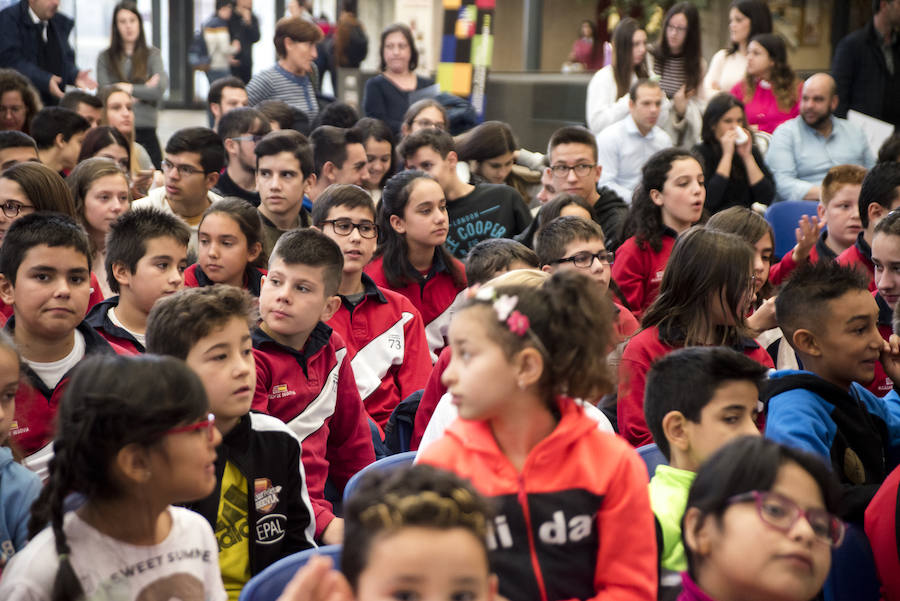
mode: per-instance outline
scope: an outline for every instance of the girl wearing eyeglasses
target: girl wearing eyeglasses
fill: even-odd
[[[683,590],[678,601],[808,601],[817,596],[830,570],[832,549],[841,545],[846,527],[835,515],[840,497],[839,488],[831,472],[817,457],[758,437],[745,437],[728,444],[707,460],[700,469],[689,493],[682,532],[689,569],[683,575]]]
[[[258,299],[263,276],[267,274],[265,268],[267,258],[262,246],[263,237],[261,220],[257,211],[248,201],[234,197],[228,197],[210,206],[204,213],[198,228],[198,262],[190,266],[185,272],[185,287],[199,287],[217,284],[226,284],[246,289]]]
[[[756,277],[753,272],[754,250],[745,240],[734,234],[694,227],[682,235],[675,244],[661,281],[659,295],[645,312],[641,321],[642,329],[627,342],[619,366],[617,415],[620,434],[636,448],[653,442],[644,417],[644,391],[648,372],[653,362],[677,348],[696,346],[729,346],[770,369],[773,363],[766,350],[754,341],[745,320],[756,292]],[[617,253],[615,266],[621,256]]]
[[[201,381],[182,361],[151,355],[136,356],[96,355],[78,365],[59,406],[57,435],[47,483],[32,508],[29,544],[10,561],[0,583],[0,598],[8,600],[33,599],[162,598],[226,600],[218,563],[218,545],[211,528],[201,515],[172,505],[203,498],[215,489],[215,448],[220,442]],[[64,500],[73,491],[84,497],[84,503],[75,511],[65,512]]]

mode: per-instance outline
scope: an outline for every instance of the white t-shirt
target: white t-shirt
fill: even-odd
[[[227,597],[220,577],[217,542],[207,521],[200,515],[180,507],[168,507],[172,522],[171,532],[161,544],[150,546],[137,546],[124,543],[102,534],[72,512],[65,516],[64,527],[71,550],[70,560],[84,590],[86,601],[140,601],[152,599],[178,599],[182,601],[225,601]],[[7,601],[46,601],[50,598],[59,563],[52,531],[49,527],[43,530],[18,553],[12,559],[4,571],[0,586],[0,599]]]
[[[146,334],[141,334],[133,331],[125,327],[115,314],[115,307],[111,307],[108,311],[108,317],[113,324],[129,333],[138,342],[143,346],[146,347],[146,341],[145,343]]]
[[[50,390],[55,389],[57,385],[65,374],[77,364],[85,356],[85,342],[83,334],[76,329],[74,332],[74,343],[72,351],[62,359],[52,362],[45,363],[32,361],[25,359],[25,361],[28,365]]]

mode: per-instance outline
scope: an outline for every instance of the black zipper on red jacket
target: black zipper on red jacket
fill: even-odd
[[[541,601],[548,601],[543,577],[538,558],[534,540],[534,536],[527,496],[524,483],[524,476],[520,473],[517,480],[518,486],[517,499],[522,508],[525,522],[533,571],[537,582],[541,597]]]

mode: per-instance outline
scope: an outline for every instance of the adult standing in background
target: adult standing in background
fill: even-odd
[[[134,140],[146,149],[155,167],[159,169],[163,157],[156,133],[158,118],[158,107],[168,84],[168,78],[164,69],[160,50],[147,45],[141,17],[135,1],[125,0],[117,4],[113,12],[110,46],[99,55],[97,61],[97,76],[100,87],[114,85],[130,94],[134,100]]]
[[[434,81],[429,78],[417,75],[414,70],[418,67],[418,53],[411,30],[406,24],[396,23],[385,28],[381,35],[380,52],[381,61],[380,66],[382,73],[366,81],[363,100],[363,109],[365,116],[382,120],[390,127],[395,136],[399,136],[404,114],[415,99],[410,98],[415,91],[434,85]]]
[[[861,29],[847,35],[838,43],[832,62],[831,71],[837,85],[838,104],[835,114],[843,119],[851,109],[893,124],[895,128],[900,127],[900,0],[873,0],[873,18]]]
[[[97,84],[89,75],[89,70],[78,70],[75,61],[75,52],[67,40],[74,24],[72,19],[58,12],[59,0],[21,0],[0,12],[0,66],[15,69],[27,77],[37,89],[44,105],[55,105],[64,94],[66,85],[74,85],[84,88],[96,88]]]
[[[231,74],[241,79],[244,83],[248,83],[252,76],[252,45],[259,41],[260,35],[258,18],[252,11],[253,0],[237,0],[229,24],[230,34],[232,41],[237,41],[240,49],[234,57],[238,63],[231,66]]]
[[[744,79],[747,63],[747,49],[750,39],[760,33],[772,33],[772,16],[767,4],[760,0],[734,0],[729,11],[729,31],[731,44],[729,48],[719,50],[712,58],[704,82],[709,97],[721,91],[728,92],[738,83]]]
[[[239,43],[232,41],[229,25],[234,9],[234,0],[216,0],[216,9],[214,14],[202,23],[201,27],[210,62],[209,67],[206,73],[210,85],[216,80],[230,75],[231,66],[237,62],[233,55],[239,51]]]
[[[300,17],[284,17],[276,23],[274,39],[275,48],[278,59],[275,65],[254,75],[248,84],[246,89],[250,105],[254,106],[265,100],[281,100],[305,113],[311,121],[318,112],[319,107],[316,95],[319,89],[318,71],[313,63],[317,55],[316,44],[324,37],[321,29],[315,24]]]

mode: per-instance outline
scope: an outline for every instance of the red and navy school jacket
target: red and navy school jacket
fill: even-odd
[[[640,242],[633,236],[625,241],[617,250],[611,273],[612,277],[624,295],[634,315],[638,319],[657,296],[667,262],[674,246],[677,236],[675,231],[666,226],[661,239],[662,245],[659,252],[653,250],[648,242]]]
[[[252,334],[257,380],[252,408],[279,418],[300,438],[307,486],[316,517],[316,535],[317,539],[334,517],[333,508],[324,495],[325,481],[329,478],[340,493],[351,476],[376,459],[366,411],[360,398],[343,340],[321,321],[313,330],[303,349],[299,351],[278,343],[257,327]]]
[[[15,399],[15,416],[11,431],[12,439],[25,455],[24,464],[45,479],[47,466],[52,455],[52,441],[54,434],[56,413],[65,388],[72,374],[68,371],[51,391],[27,364],[23,364],[22,369],[23,374]],[[89,325],[83,321],[75,328],[83,335],[85,343],[85,356],[96,354],[116,354],[128,355],[135,354],[128,350],[108,342]],[[4,330],[12,337],[15,333],[15,316],[9,318]]]
[[[898,516],[900,509],[900,466],[890,473],[866,508],[864,516],[865,532],[871,545],[876,568],[881,585],[881,598],[887,600],[900,599],[900,572],[897,568],[900,563],[900,520]]]
[[[91,292],[88,305],[88,312],[90,312],[91,308],[100,302],[104,300],[103,294],[96,275],[93,271],[90,274]],[[4,325],[8,319],[12,317],[14,310],[13,306],[0,301],[0,326]]]
[[[261,269],[249,264],[246,268],[242,287],[247,290],[255,297],[259,298],[262,279],[267,274],[266,270]],[[185,287],[202,287],[214,285],[216,282],[211,281],[205,273],[200,267],[198,263],[194,263],[185,270],[184,275],[184,283]]]
[[[425,431],[441,397],[447,392],[447,388],[443,383],[441,377],[448,365],[452,355],[449,345],[443,349],[434,365],[430,376],[424,388],[415,416],[413,432],[410,444],[410,450],[417,450]]]
[[[663,336],[657,326],[651,326],[634,335],[626,345],[619,366],[617,414],[619,434],[636,448],[653,442],[644,415],[644,392],[647,375],[652,364],[657,359],[680,347],[677,342],[673,342],[670,338],[678,339],[678,336]],[[768,368],[775,368],[771,357],[765,349],[750,338],[734,349]]]
[[[781,284],[798,266],[793,257],[793,248],[791,251],[785,254],[779,263],[770,266],[769,280],[775,287]],[[816,243],[810,251],[807,261],[812,265],[816,264],[822,259],[829,261],[837,260],[837,256],[833,250],[827,246],[826,241],[828,233],[827,230],[823,230],[819,235]]]
[[[855,243],[838,256],[836,260],[839,264],[855,266],[865,270],[869,278],[869,284],[868,289],[873,292],[876,290],[874,275],[874,266],[871,256],[871,248],[864,238],[864,232],[860,232]]]
[[[377,286],[399,293],[406,297],[420,313],[424,322],[429,348],[434,362],[447,343],[446,337],[450,321],[456,302],[467,285],[456,286],[440,253],[435,253],[434,263],[428,273],[424,275],[415,272],[416,281],[399,288],[395,288],[389,285],[384,274],[383,265],[383,257],[378,257],[366,266],[365,273],[370,276]],[[465,266],[455,258],[450,258],[462,274]]]
[[[431,372],[432,366],[423,322],[419,312],[405,296],[394,292],[378,288],[371,278],[362,273],[364,292],[362,300],[354,306],[343,297],[341,307],[327,323],[345,342],[359,394],[368,413],[383,430],[396,405],[414,392],[423,389]]]
[[[597,430],[597,422],[586,416],[582,408],[566,397],[559,399],[560,421],[554,430],[531,450],[520,473],[500,449],[487,421],[455,420],[443,437],[427,447],[417,460],[445,469],[471,481],[480,492],[494,501],[495,512],[488,531],[488,548],[492,568],[499,577],[501,595],[512,601],[600,600],[645,601],[657,598],[657,562],[655,526],[649,500],[646,468],[636,452],[615,435]]]
[[[134,354],[140,354],[145,352],[145,347],[128,331],[112,322],[108,315],[109,310],[118,305],[119,296],[113,296],[93,306],[84,321],[96,330],[106,340],[128,350]]]

